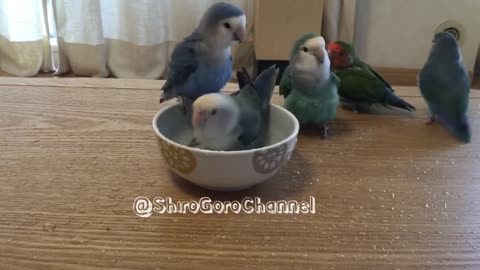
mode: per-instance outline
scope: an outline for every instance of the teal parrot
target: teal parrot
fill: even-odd
[[[466,69],[462,61],[462,53],[454,36],[448,33],[437,33],[434,39],[431,51],[427,61],[420,73],[418,77],[418,85],[431,113],[431,118],[428,124],[438,121],[444,125],[461,141],[467,143],[471,142],[471,133],[467,115],[469,102],[470,84],[470,79]]]
[[[339,94],[343,105],[357,112],[368,112],[372,105],[378,105],[386,107],[394,107],[410,111],[416,111],[415,107],[395,95],[394,91],[389,83],[377,73],[367,64],[362,61],[356,54],[355,50],[352,45],[341,41],[339,41],[328,44],[328,52],[332,63],[332,67],[336,75],[340,78],[341,82],[339,89]]]
[[[192,124],[194,131],[194,142],[190,145],[196,145],[210,150],[223,151],[245,150],[262,147],[264,146],[269,123],[270,102],[279,71],[274,65],[259,75],[257,79],[253,82],[246,71],[238,74],[239,80],[240,90],[231,95],[225,95],[221,93],[213,93],[201,96],[193,104],[193,111]]]
[[[325,46],[324,38],[314,33],[308,33],[297,40],[291,52],[289,65],[284,72],[280,84],[280,94],[285,97],[284,107],[296,116],[301,125],[310,124],[317,125],[321,130],[322,139],[327,137],[328,123],[336,118],[337,107],[339,103],[338,89],[339,79],[330,71],[330,61]]]

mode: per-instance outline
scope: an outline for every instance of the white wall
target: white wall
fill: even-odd
[[[465,40],[463,45],[464,61],[469,71],[473,71],[480,42],[480,0],[358,0],[357,7],[354,37],[354,43],[360,57],[373,66],[379,67],[400,68],[421,69],[428,55],[435,30],[445,21],[452,19],[462,23],[466,29]]]

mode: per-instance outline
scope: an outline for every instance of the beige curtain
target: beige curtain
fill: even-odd
[[[341,40],[347,42],[352,43],[353,41],[354,28],[357,0],[324,0],[324,12],[322,32],[327,42],[332,42],[337,40]]]
[[[112,75],[124,78],[140,78],[155,79],[159,78],[165,73],[169,58],[175,44],[191,33],[200,20],[202,15],[211,4],[219,1],[209,0],[115,0],[54,0],[55,19],[58,33],[60,62],[56,74],[61,74],[71,70],[77,75],[101,77]],[[230,0],[230,2],[246,10],[249,21],[253,20],[253,0]]]
[[[0,70],[7,73],[18,76],[34,76],[40,71],[52,71],[52,62],[49,39],[49,31],[47,21],[47,7],[46,0],[41,1],[37,0],[0,0]]]

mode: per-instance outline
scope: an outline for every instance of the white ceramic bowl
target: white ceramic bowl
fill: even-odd
[[[226,191],[245,189],[265,181],[274,176],[289,159],[296,145],[299,128],[299,124],[295,116],[282,107],[271,104],[270,123],[266,146],[262,148],[243,151],[212,151],[194,148],[187,146],[193,137],[193,131],[190,120],[183,113],[180,104],[174,104],[162,109],[153,119],[153,128],[157,136],[161,153],[168,167],[177,175],[207,189]]]

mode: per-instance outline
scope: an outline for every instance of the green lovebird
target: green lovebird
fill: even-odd
[[[462,53],[454,36],[448,33],[440,33],[435,36],[429,57],[418,77],[418,84],[422,94],[427,103],[431,113],[430,124],[437,120],[453,133],[453,135],[463,142],[468,143],[471,141],[471,132],[467,115],[469,102],[470,84],[470,79],[467,71],[462,61]]]
[[[325,46],[325,40],[317,34],[310,33],[301,37],[295,44],[291,52],[289,65],[285,71],[280,84],[280,94],[285,97],[284,107],[296,116],[301,124],[309,124],[318,125],[321,129],[322,138],[327,137],[328,123],[336,118],[337,107],[339,102],[338,89],[339,79],[330,71],[330,61]]]
[[[352,45],[341,41],[328,44],[328,53],[331,60],[333,69],[336,75],[340,78],[341,82],[339,89],[339,93],[343,105],[357,112],[368,112],[372,105],[378,105],[386,107],[395,107],[410,111],[416,111],[415,107],[395,95],[394,91],[390,85],[377,73],[367,64],[362,61],[356,54],[355,50]]]

